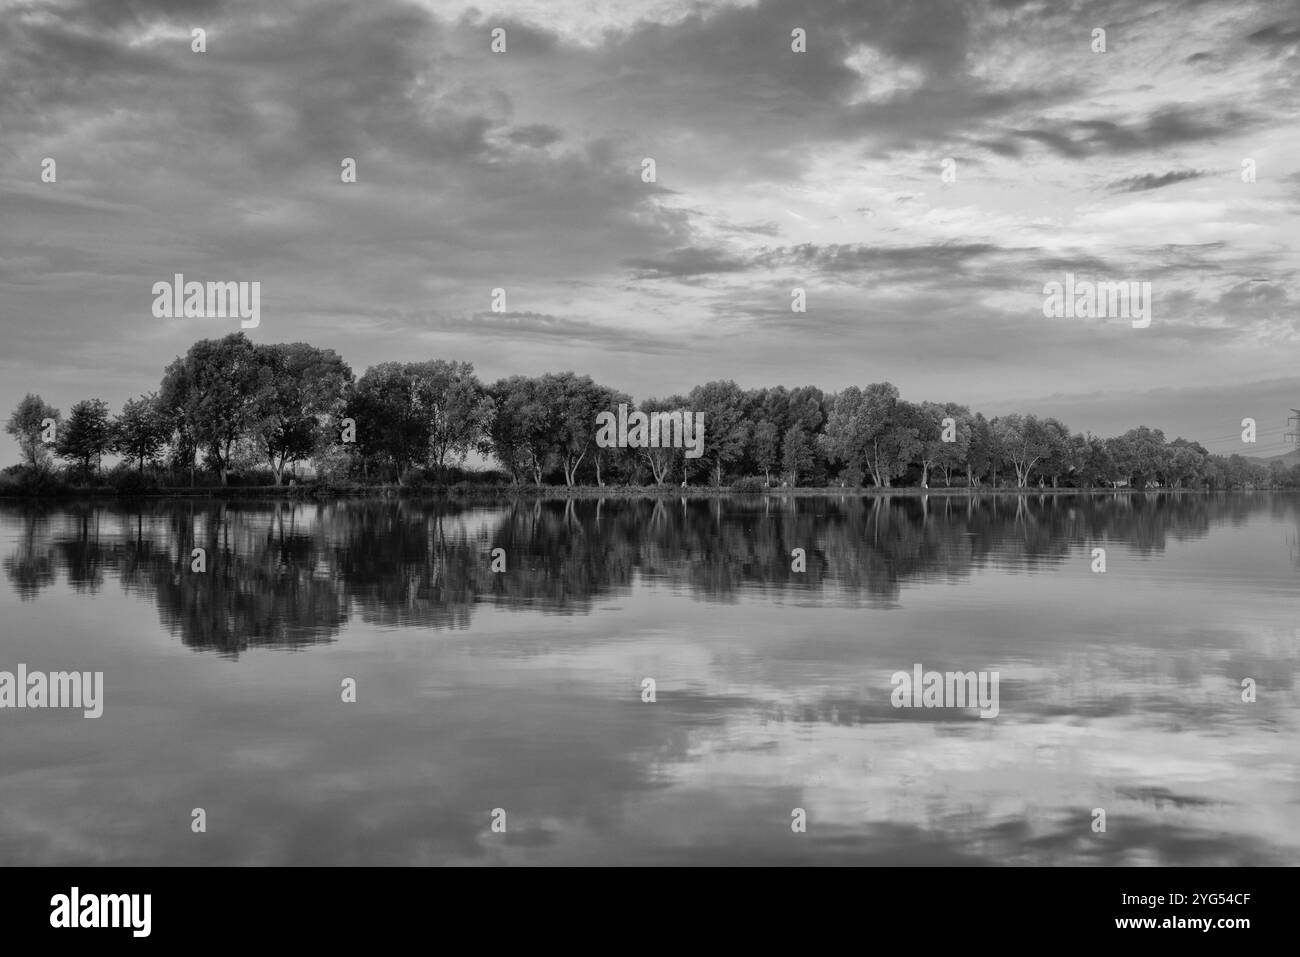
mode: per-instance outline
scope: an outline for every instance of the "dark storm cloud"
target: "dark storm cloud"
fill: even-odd
[[[1269,121],[1265,115],[1232,108],[1209,109],[1202,107],[1165,106],[1155,111],[1142,120],[1126,123],[1098,119],[1065,121],[1032,129],[1016,129],[999,138],[984,140],[981,144],[1001,155],[1019,156],[1023,151],[1016,140],[1036,142],[1063,157],[1077,159],[1094,156],[1157,151],[1178,145],[1212,140],[1244,133],[1261,127]]]
[[[510,130],[509,139],[513,142],[536,148],[542,148],[557,142],[564,137],[562,131],[554,127],[543,124],[532,124]]]
[[[1294,256],[1276,234],[1280,197],[1294,207],[1295,180],[1285,181],[1296,113],[1287,58],[1296,26],[1284,3],[1252,0],[1196,32],[1201,6],[1127,0],[1083,5],[945,0],[779,0],[687,7],[508,2],[504,9],[445,0],[211,2],[44,0],[9,5],[0,19],[0,315],[49,315],[51,322],[13,323],[4,372],[39,365],[52,401],[66,407],[112,355],[110,377],[159,367],[200,334],[192,327],[148,323],[149,282],[178,271],[263,280],[272,309],[264,334],[334,346],[359,368],[413,348],[454,353],[507,374],[543,360],[585,367],[635,391],[648,354],[684,363],[675,386],[796,366],[802,379],[857,377],[858,350],[869,350],[884,377],[915,367],[918,343],[959,395],[1007,377],[1059,376],[1071,365],[1153,357],[1139,374],[1196,375],[1218,365],[1191,350],[1260,340],[1287,328],[1290,298],[1233,288],[1257,271],[1288,293],[1295,283]],[[1068,270],[1167,280],[1160,302],[1174,305],[1135,346],[1113,330],[1041,325],[1041,284]],[[1259,184],[1213,196],[1161,188],[1252,155],[1261,157]],[[790,279],[809,280],[813,313],[790,314]],[[959,156],[962,180],[940,192],[936,170],[939,156]],[[1115,53],[1096,58],[1088,50],[1089,31],[1107,24]],[[507,286],[515,314],[484,314],[490,289]],[[59,158],[58,187],[35,180],[43,156]],[[489,29],[506,29],[509,53],[491,54]],[[208,53],[190,51],[191,27],[208,29]],[[339,183],[342,158],[357,159],[358,183]],[[790,52],[790,29],[807,30],[808,53]],[[643,183],[640,162],[655,157],[660,181]],[[1158,357],[1186,343],[1176,368]]]
[[[625,264],[634,270],[637,278],[648,279],[691,277],[708,274],[738,272],[745,269],[746,265],[742,260],[731,257],[719,250],[692,247],[674,250],[658,260],[632,259]]]
[[[1293,20],[1289,22],[1280,22],[1271,24],[1248,35],[1247,40],[1252,43],[1273,47],[1288,47],[1300,43],[1300,20]]]
[[[1106,188],[1113,192],[1137,192],[1153,190],[1178,183],[1205,177],[1212,173],[1208,170],[1182,170],[1168,172],[1161,174],[1143,174],[1124,178],[1111,182]]]
[[[837,244],[826,246],[808,244],[765,251],[755,258],[754,264],[761,268],[791,267],[829,273],[879,269],[910,269],[920,267],[945,271],[957,271],[975,259],[1001,251],[995,244],[981,244],[942,243],[933,245],[889,247]]]

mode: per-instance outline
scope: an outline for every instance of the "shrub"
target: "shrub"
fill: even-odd
[[[11,495],[47,495],[63,493],[69,491],[69,485],[58,472],[45,467],[24,465],[19,465],[5,469],[0,478],[0,494]]]
[[[730,489],[734,492],[749,494],[760,493],[764,491],[765,487],[762,480],[753,476],[746,476],[733,483]]]
[[[120,494],[134,494],[158,489],[158,484],[156,477],[150,473],[142,473],[133,467],[123,464],[109,472],[106,477],[106,483]]]
[[[249,468],[236,472],[232,471],[228,475],[228,485],[234,487],[246,487],[267,486],[275,484],[275,474],[270,468]],[[283,484],[287,484],[287,477],[286,477]]]
[[[427,489],[435,487],[439,484],[433,470],[424,467],[416,466],[407,469],[402,473],[399,482],[402,487],[413,489]]]

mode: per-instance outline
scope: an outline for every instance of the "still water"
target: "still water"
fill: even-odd
[[[1108,497],[691,499],[513,502],[468,506],[394,499],[327,503],[173,501],[0,506],[0,669],[103,671],[104,715],[92,721],[71,710],[0,709],[0,864],[748,864],[769,863],[1185,865],[1300,864],[1300,618],[1300,497],[1284,494],[1137,494]],[[891,675],[914,668],[1000,673],[1000,713],[984,720],[975,709],[893,708]],[[206,572],[190,571],[195,547],[206,549]],[[793,549],[805,549],[806,571],[792,571]],[[193,809],[205,811],[206,833],[192,831]],[[493,831],[493,809],[505,810],[505,833]],[[643,701],[643,679],[655,679],[654,702]],[[1255,681],[1255,702],[1242,701],[1245,678]],[[356,701],[343,702],[345,679],[355,680]],[[795,808],[805,810],[806,832],[793,829]],[[490,570],[498,547],[507,570]]]

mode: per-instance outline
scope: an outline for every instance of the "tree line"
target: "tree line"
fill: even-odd
[[[113,474],[158,484],[231,483],[233,477],[279,484],[305,464],[321,482],[416,485],[449,482],[472,451],[498,465],[478,479],[542,486],[704,484],[745,488],[786,487],[1209,488],[1300,486],[1300,467],[1263,466],[1238,455],[1212,455],[1199,443],[1143,426],[1109,438],[1071,431],[1056,418],[1017,413],[989,418],[959,403],[909,402],[887,381],[828,393],[814,386],[743,389],[732,381],[710,381],[684,394],[634,401],[629,395],[571,372],[480,382],[469,363],[443,360],[379,363],[357,378],[339,354],[304,343],[254,344],[242,332],[197,342],[165,368],[158,389],[127,401],[115,416],[100,398],[77,401],[66,419],[38,395],[27,394],[7,421],[25,460],[8,474],[50,471],[57,456],[68,480],[102,480],[105,454],[123,459]],[[596,443],[597,415],[624,404],[644,412],[703,413],[704,453],[693,459],[678,448],[604,448]]]

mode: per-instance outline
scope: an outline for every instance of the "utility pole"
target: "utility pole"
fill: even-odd
[[[1288,426],[1295,422],[1296,428],[1292,431],[1287,432],[1284,436],[1284,441],[1293,441],[1297,449],[1300,449],[1300,410],[1296,409],[1291,409],[1292,415],[1288,417],[1287,422]]]

